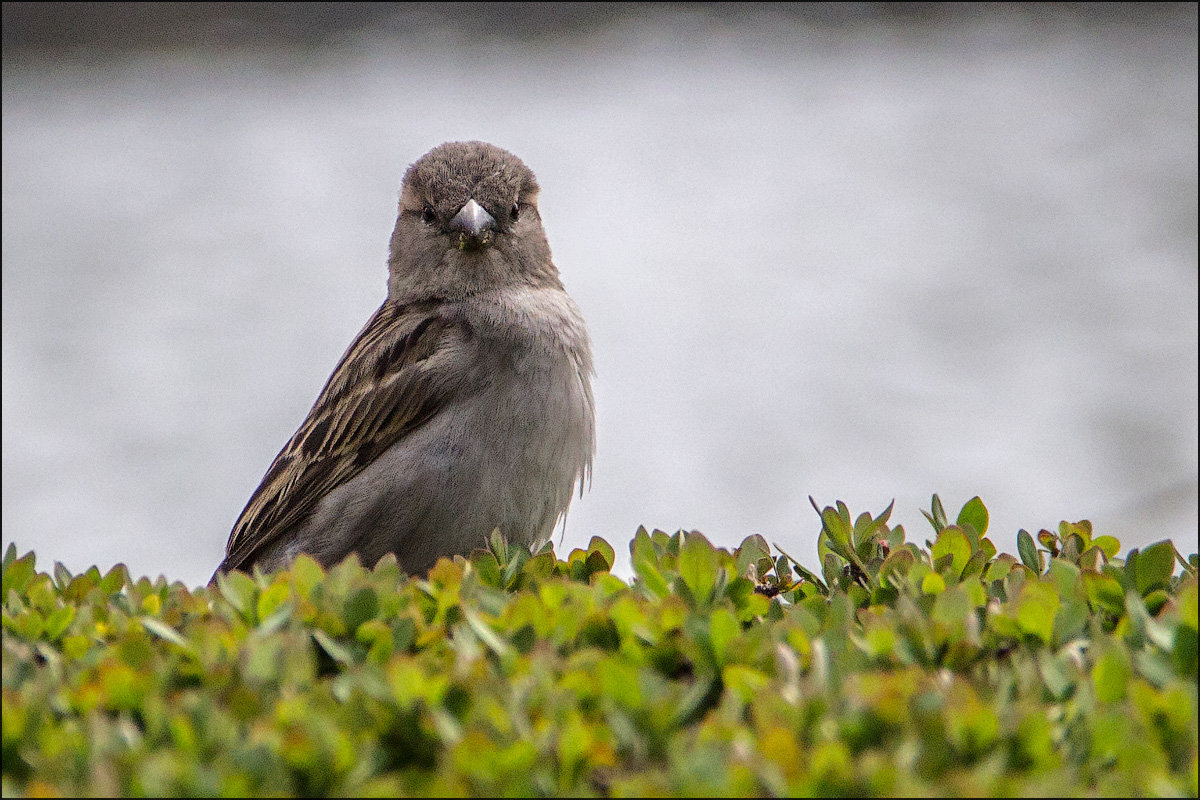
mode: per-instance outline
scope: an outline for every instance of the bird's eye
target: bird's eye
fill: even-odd
[[[436,215],[432,205],[426,204],[423,209],[422,216],[423,221],[428,224],[432,224],[436,219]]]
[[[520,210],[518,203],[514,203],[510,210],[510,216],[513,221],[515,221],[519,218]]]

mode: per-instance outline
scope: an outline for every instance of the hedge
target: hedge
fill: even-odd
[[[988,511],[976,497],[951,522],[936,495],[927,516],[933,531],[922,547],[881,514],[852,516],[842,503],[820,509],[819,572],[751,535],[734,551],[714,547],[699,532],[638,531],[630,544],[632,581],[611,574],[614,549],[599,537],[560,560],[549,546],[535,554],[493,536],[488,549],[438,563],[427,576],[405,576],[391,557],[366,570],[353,557],[327,571],[306,556],[276,575],[231,573],[211,589],[130,576],[124,566],[72,575],[58,563],[48,574],[10,543],[3,559],[3,792],[5,796],[495,795],[1185,795],[1197,795],[1197,555],[1185,558],[1166,540],[1118,557],[1120,544],[1083,521],[1016,537],[1017,555],[1001,554],[988,538]]]

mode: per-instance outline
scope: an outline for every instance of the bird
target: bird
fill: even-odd
[[[595,443],[594,370],[590,335],[578,306],[567,293],[552,258],[539,210],[539,185],[532,171],[511,152],[482,141],[442,143],[414,162],[404,174],[396,223],[389,243],[387,297],[346,350],[298,430],[278,453],[230,531],[223,560],[211,578],[232,570],[273,572],[304,552],[328,568],[353,553],[368,567],[390,552],[407,573],[426,573],[439,559],[485,547],[495,529],[508,541],[537,549],[550,538],[576,493],[590,484]]]

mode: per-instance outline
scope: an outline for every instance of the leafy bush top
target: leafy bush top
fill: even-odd
[[[929,517],[934,537],[919,547],[883,514],[852,516],[842,503],[820,509],[819,576],[753,535],[732,552],[714,547],[700,534],[639,530],[631,543],[633,583],[612,576],[613,548],[599,537],[561,561],[548,546],[536,555],[494,537],[489,550],[439,563],[426,578],[405,577],[391,558],[366,571],[353,558],[326,572],[307,556],[275,575],[230,573],[212,590],[129,577],[124,566],[72,576],[60,565],[45,574],[10,544],[3,562],[3,791],[5,795],[531,795],[1008,795],[1197,795],[1197,556],[1184,560],[1167,541],[1117,557],[1119,543],[1081,522],[1018,537],[1018,556],[1000,554],[987,537],[988,513],[977,497],[966,504],[952,525],[936,495]]]

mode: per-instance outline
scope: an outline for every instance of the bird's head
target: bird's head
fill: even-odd
[[[457,296],[510,285],[559,285],[537,207],[539,186],[531,170],[518,158],[504,149],[475,141],[443,143],[416,161],[405,173],[398,217],[391,241],[389,264],[389,295],[394,299],[414,299],[429,295]]]

